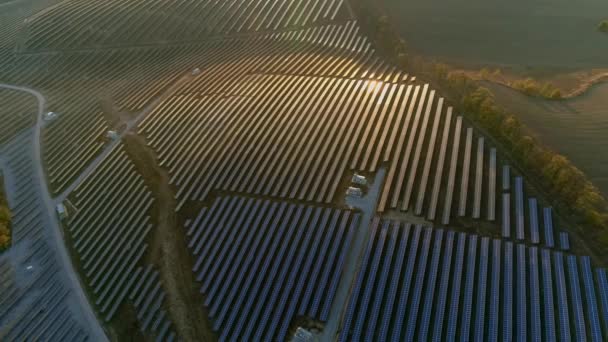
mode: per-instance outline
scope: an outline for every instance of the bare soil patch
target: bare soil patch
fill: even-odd
[[[159,267],[164,288],[167,292],[167,299],[166,306],[180,337],[187,341],[212,341],[217,339],[212,331],[208,316],[204,311],[202,305],[203,299],[193,278],[192,269],[192,259],[186,244],[185,233],[180,220],[175,212],[176,202],[174,196],[174,191],[170,186],[168,173],[158,165],[157,158],[155,152],[147,146],[144,138],[134,134],[126,134],[123,141],[126,151],[154,196],[154,204],[152,210],[152,217],[156,227],[152,235],[148,260]]]
[[[559,88],[562,94],[561,99],[571,99],[583,95],[593,86],[603,82],[608,81],[608,69],[592,69],[568,72],[564,71],[542,70],[536,70],[520,71],[509,68],[503,69],[497,68],[493,69],[489,68],[475,69],[460,69],[456,68],[451,70],[464,73],[474,80],[491,82],[506,86],[517,91],[510,85],[514,82],[529,78],[533,79],[539,83],[543,84],[547,83]]]

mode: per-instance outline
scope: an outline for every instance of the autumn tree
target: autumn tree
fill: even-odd
[[[10,232],[7,226],[6,222],[0,222],[0,249],[5,249],[9,246],[11,238]]]

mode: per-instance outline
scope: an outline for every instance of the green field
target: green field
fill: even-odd
[[[571,1],[563,0],[498,1],[488,0],[384,0],[385,10],[394,26],[398,29],[410,47],[414,52],[460,66],[476,68],[482,65],[495,65],[525,70],[529,68],[567,71],[580,69],[608,67],[608,38],[597,31],[597,26],[608,14],[608,0],[594,0]]]

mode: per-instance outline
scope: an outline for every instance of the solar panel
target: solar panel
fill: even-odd
[[[538,251],[537,247],[529,247],[529,255],[528,262],[529,260],[530,278],[530,335],[532,341],[537,342],[542,340],[541,321],[541,311],[540,288],[539,268]]]
[[[382,298],[385,292],[386,283],[390,272],[390,265],[396,244],[396,234],[389,228],[390,222],[386,220],[383,224],[383,229],[387,230],[388,234],[387,236],[388,240],[388,249],[385,256],[380,273],[380,279],[378,284],[374,290],[375,294],[374,300],[372,302],[372,306],[371,315],[368,315],[368,326],[366,330],[365,340],[372,340],[373,338],[382,302]]]
[[[456,326],[459,316],[459,308],[461,292],[461,287],[462,271],[465,251],[466,233],[458,233],[458,242],[455,261],[454,262],[454,266],[452,288],[450,306],[450,310],[448,316],[448,324],[446,336],[448,339],[452,339],[456,334]]]
[[[524,224],[524,212],[523,195],[524,197],[523,190],[523,177],[516,177],[515,180],[516,189],[515,193],[516,201],[516,238],[522,241],[525,237]]]
[[[449,133],[451,124],[452,112],[453,112],[452,107],[448,107],[447,115],[445,120],[442,137],[439,156],[438,158],[437,165],[435,165],[435,174],[432,191],[431,200],[428,209],[428,214],[427,216],[430,221],[435,220],[438,198],[439,196],[440,186],[442,182],[443,170],[444,169],[447,146],[449,138]]]
[[[526,341],[527,335],[527,316],[526,308],[527,304],[526,262],[526,247],[522,244],[517,244],[517,283],[516,292],[517,299],[516,322],[517,341]]]
[[[338,339],[341,342],[349,340],[350,330],[357,304],[363,284],[366,272],[370,259],[371,254],[374,252],[374,243],[375,237],[378,231],[379,218],[375,217],[372,223],[370,236],[362,262],[357,277],[345,316],[343,326]]]
[[[570,331],[570,322],[568,304],[569,303],[568,298],[563,260],[563,254],[560,252],[553,253],[554,261],[557,303],[559,321],[559,336],[560,340],[566,340],[571,336]]]
[[[502,237],[506,238],[510,238],[511,234],[510,219],[511,212],[510,214],[510,194],[508,193],[503,193],[502,198]]]
[[[484,330],[486,322],[486,316],[485,312],[486,306],[487,284],[487,280],[489,257],[489,245],[490,239],[487,237],[482,237],[481,242],[479,264],[479,274],[477,290],[477,305],[475,323],[475,332],[474,341],[478,342],[484,340]]]
[[[355,342],[360,340],[364,325],[367,321],[367,312],[373,289],[376,276],[381,259],[382,253],[384,249],[387,235],[387,222],[385,222],[380,232],[380,235],[376,244],[372,260],[370,264],[369,263],[370,269],[367,277],[367,281],[364,287],[364,291],[358,311],[358,316],[354,328],[352,338]]]
[[[313,271],[308,281],[316,285],[310,285],[307,289],[306,298],[313,298],[308,313],[311,317],[316,317],[322,298],[325,294],[324,290],[327,284],[327,280],[329,276],[337,250],[337,245],[330,246],[331,240],[338,241],[341,236],[336,238],[336,228],[340,220],[341,212],[338,210],[334,210],[327,234],[324,240]],[[346,221],[341,221],[339,232],[343,233]],[[329,251],[330,255],[326,256]],[[320,275],[322,279],[318,279]],[[311,297],[313,293],[315,294]]]
[[[251,334],[254,326],[252,322],[257,322],[259,314],[263,308],[266,301],[266,297],[270,289],[270,285],[274,282],[278,268],[279,263],[274,263],[275,258],[282,261],[287,245],[283,242],[291,240],[290,234],[293,233],[293,226],[290,226],[291,230],[286,229],[288,221],[277,218],[278,222],[273,225],[273,231],[277,232],[260,269],[256,273],[255,281],[252,283],[246,283],[246,286],[252,290],[248,297],[244,307],[242,307],[243,312],[249,314],[241,314],[235,331],[233,337],[242,337],[246,340],[252,340]],[[286,217],[290,217],[295,209],[295,205],[289,205],[287,210]],[[246,330],[241,334],[243,328]]]
[[[439,291],[437,301],[434,325],[433,326],[433,332],[432,341],[442,341],[442,331],[445,313],[445,309],[448,295],[449,281],[451,273],[451,267],[453,251],[453,247],[455,232],[453,231],[448,231],[446,235],[446,241],[443,258]]]
[[[471,152],[472,146],[473,131],[470,126],[467,130],[465,145],[465,153],[463,161],[460,194],[458,213],[459,216],[465,216],[466,212],[469,179],[470,167]]]
[[[496,148],[490,148],[489,168],[488,189],[488,200],[487,209],[488,211],[487,218],[490,222],[495,220],[496,200],[496,172],[497,174],[496,165]]]
[[[289,276],[282,288],[282,292],[277,307],[271,320],[270,327],[268,330],[268,334],[275,334],[280,318],[284,314],[290,318],[295,310],[295,305],[290,305],[290,307],[286,313],[283,313],[288,304],[289,297],[293,295],[292,300],[299,297],[297,294],[298,290],[293,288],[296,282],[299,272],[302,267],[302,262],[306,256],[309,250],[309,246],[315,229],[308,229],[309,220],[312,213],[312,209],[310,206],[306,211],[303,218],[299,224],[299,229],[306,232],[305,237],[303,238],[295,260],[293,266],[289,272]],[[280,328],[278,339],[281,339],[282,330]],[[341,253],[345,253],[343,249]]]
[[[554,304],[553,285],[553,274],[551,264],[551,252],[546,249],[542,249],[541,252],[542,272],[541,272],[543,284],[543,307],[545,334],[546,340],[555,341],[556,339]]]
[[[560,232],[559,235],[560,244],[560,248],[565,251],[567,251],[570,249],[570,245],[569,236],[567,232]]]
[[[538,218],[538,207],[536,198],[529,198],[529,212],[530,214],[529,219],[531,238],[532,243],[536,244],[540,243],[540,238]]]
[[[398,285],[401,279],[401,273],[404,260],[411,226],[410,224],[406,224],[404,228],[400,231],[399,246],[396,258],[391,273],[392,274],[390,287],[388,292],[388,296],[386,300],[386,305],[382,317],[382,321],[379,333],[379,341],[385,341],[389,333],[389,326],[392,316],[392,312],[397,293]],[[396,234],[399,229],[399,223],[393,223]]]
[[[493,241],[491,271],[491,281],[490,298],[489,309],[488,332],[488,341],[498,341],[498,336],[500,293],[501,283],[500,285],[501,265],[501,240],[495,239]]]
[[[284,288],[289,270],[293,270],[295,265],[292,265],[297,250],[298,244],[302,239],[304,229],[299,225],[304,208],[303,205],[299,205],[295,214],[292,218],[287,235],[282,243],[281,250],[279,254],[275,260],[280,260],[284,263],[275,279],[275,275],[281,263],[275,262],[270,276],[264,279],[264,288],[262,294],[258,296],[258,303],[256,306],[256,312],[251,321],[256,321],[255,328],[255,335],[254,340],[260,340],[273,311],[276,310],[276,302],[280,293]],[[283,257],[286,250],[287,256]],[[274,333],[274,330],[268,333]],[[270,294],[270,298],[266,297]],[[261,313],[261,318],[258,317]]]
[[[510,169],[509,165],[503,165],[502,174],[502,189],[503,191],[507,191],[510,190]]]
[[[545,230],[545,243],[547,247],[554,247],[554,242],[552,214],[552,209],[549,207],[543,209],[544,226]]]
[[[578,268],[576,256],[572,255],[567,256],[568,272],[572,304],[574,316],[574,320],[575,336],[578,341],[586,341],[587,339],[585,324],[585,319],[583,309],[583,302],[580,287],[580,281],[578,272]]]
[[[510,341],[512,340],[513,328],[513,255],[513,243],[508,241],[504,242],[504,260],[503,295],[503,311],[502,315],[503,321],[503,340]]]
[[[397,312],[396,317],[396,323],[391,334],[391,340],[399,339],[401,334],[404,320],[406,316],[405,312],[409,295],[411,281],[414,270],[414,267],[419,244],[421,230],[421,226],[417,225],[414,230],[412,237],[412,241],[407,259],[407,264],[405,272],[401,291],[399,295]]]
[[[437,282],[437,277],[439,268],[440,258],[442,250],[443,235],[443,230],[437,230],[435,238],[435,242],[433,250],[433,254],[430,266],[430,271],[426,287],[423,309],[418,338],[422,340],[427,340],[429,328],[431,324],[431,314],[433,306],[433,302],[435,297],[435,290]]]
[[[581,258],[583,285],[584,283],[584,293],[586,301],[587,314],[586,316],[589,323],[591,340],[594,341],[602,341],[603,339],[599,315],[599,311],[595,289],[595,285],[593,277],[591,262],[589,256],[583,256]]]
[[[475,269],[477,257],[477,242],[478,238],[477,235],[470,235],[469,239],[466,268],[466,273],[463,303],[463,310],[461,322],[461,328],[460,330],[461,340],[466,341],[470,340],[470,333],[472,318],[473,294],[475,275],[476,271]]]
[[[458,115],[456,122],[453,142],[451,155],[449,172],[443,211],[442,224],[446,225],[449,224],[450,217],[451,213],[453,196],[455,184],[455,180],[458,158],[459,148],[462,132],[462,117]]]
[[[424,235],[422,248],[418,262],[415,283],[410,304],[410,310],[408,316],[408,320],[406,328],[405,340],[413,340],[416,327],[417,327],[418,311],[422,293],[425,276],[427,268],[427,262],[433,230],[427,227],[425,230]],[[443,231],[439,230],[435,236],[435,245],[434,249],[436,250],[440,248]]]
[[[604,329],[608,331],[608,275],[606,269],[598,269],[596,272],[596,276],[598,284],[598,289],[602,305],[601,306],[602,308]]]
[[[336,269],[342,270],[344,265],[344,260],[352,242],[353,236],[358,226],[361,219],[361,214],[357,213],[352,219],[346,236],[342,246],[339,258],[336,265]],[[323,305],[320,317],[320,321],[327,321],[330,311],[331,304],[338,288],[338,284],[341,274],[340,272],[333,272],[332,278],[330,283],[329,288],[328,296]]]
[[[472,216],[474,218],[479,218],[481,214],[481,202],[483,179],[484,145],[484,138],[480,137],[478,140],[477,151],[476,166],[475,181],[474,204]]]

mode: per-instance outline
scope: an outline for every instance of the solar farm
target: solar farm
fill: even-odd
[[[591,254],[579,232],[573,231],[491,137],[484,134],[437,89],[387,61],[366,36],[346,0],[119,1],[64,1],[18,0],[0,5],[0,165],[13,218],[12,247],[0,255],[0,341],[93,341],[114,340],[197,341],[293,341],[302,328],[319,341],[498,341],[608,340],[608,264]]]

